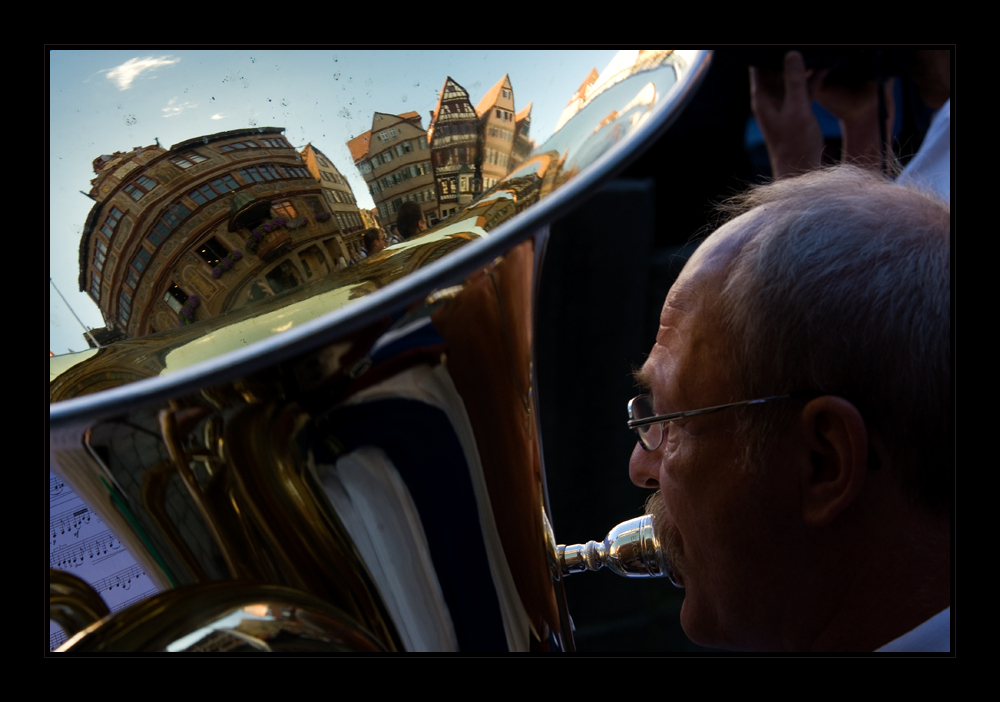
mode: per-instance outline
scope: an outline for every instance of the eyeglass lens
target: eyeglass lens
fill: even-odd
[[[660,444],[662,437],[662,426],[659,422],[653,424],[641,427],[635,429],[641,442],[647,450],[655,450]],[[631,404],[631,419],[636,420],[644,419],[655,416],[652,399],[649,395],[642,395],[635,398]]]

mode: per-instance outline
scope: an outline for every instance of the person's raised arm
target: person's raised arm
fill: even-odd
[[[775,179],[811,170],[822,165],[823,135],[812,109],[813,92],[824,77],[823,73],[807,73],[802,55],[793,50],[784,56],[784,70],[780,72],[756,67],[750,67],[751,106],[764,138]]]

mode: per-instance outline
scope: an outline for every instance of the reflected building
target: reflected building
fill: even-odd
[[[470,101],[468,92],[449,76],[445,81],[440,93],[437,107],[432,111],[428,135],[431,151],[440,220],[451,216],[474,199],[482,190],[480,137],[478,128],[479,118]]]
[[[282,137],[283,128],[270,127],[235,130],[194,138],[165,149],[158,144],[99,157],[92,164],[96,175],[89,194],[96,202],[85,223],[80,245],[80,290],[88,292],[100,308],[109,334],[130,339],[210,317],[335,271],[339,259],[350,255],[322,188],[294,148]]]
[[[533,103],[529,103],[528,106],[516,114],[515,121],[515,136],[514,143],[511,155],[512,169],[516,168],[527,159],[535,147],[534,141],[530,137],[531,110]]]
[[[357,205],[357,201],[349,184],[330,159],[311,143],[307,143],[301,154],[305,166],[321,186],[325,202],[337,223],[351,259],[360,261],[360,252],[362,233],[367,227]]]
[[[387,229],[395,223],[399,207],[406,201],[418,202],[428,225],[438,222],[438,205],[435,192],[433,171],[427,136],[417,111],[396,115],[376,112],[373,117],[372,129],[348,141],[347,145],[356,165],[367,184],[376,207],[382,228]]]
[[[487,190],[492,187],[513,169],[511,157],[516,135],[516,124],[513,89],[506,73],[482,98],[476,108],[476,114],[480,121],[480,131],[483,136],[482,145],[482,167],[483,189]]]

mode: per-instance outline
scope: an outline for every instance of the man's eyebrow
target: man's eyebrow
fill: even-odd
[[[648,393],[652,390],[651,379],[644,366],[636,370],[634,369],[632,373],[634,381],[638,385],[640,389]]]

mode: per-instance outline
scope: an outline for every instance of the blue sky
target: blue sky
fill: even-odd
[[[517,111],[533,101],[531,134],[538,144],[550,135],[566,102],[594,67],[600,72],[617,53],[613,50],[577,51],[429,51],[255,50],[168,51],[166,50],[54,50],[50,52],[49,97],[49,222],[50,276],[82,321],[91,328],[103,326],[102,316],[87,294],[78,292],[78,253],[81,230],[94,201],[80,193],[89,191],[94,157],[154,144],[157,138],[163,147],[205,134],[251,127],[285,127],[285,136],[297,149],[310,142],[327,154],[350,181],[360,205],[370,208],[373,204],[345,146],[347,140],[370,129],[373,112],[419,112],[425,128],[446,76],[451,76],[470,92],[473,105],[506,73],[510,75]],[[49,349],[58,354],[86,349],[82,329],[50,284]]]

